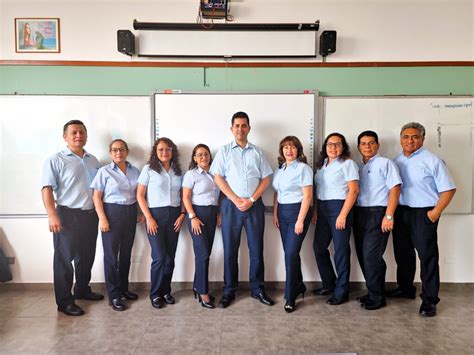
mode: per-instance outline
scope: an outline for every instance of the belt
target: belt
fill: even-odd
[[[357,208],[362,209],[365,211],[374,212],[379,212],[384,211],[386,210],[386,206],[373,206],[367,207],[361,206],[357,206]]]

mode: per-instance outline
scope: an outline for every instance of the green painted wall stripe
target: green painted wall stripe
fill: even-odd
[[[322,96],[369,95],[450,95],[474,95],[474,67],[443,67],[323,68],[164,68],[98,67],[0,66],[0,94],[65,94],[88,95],[147,95],[155,90],[174,89],[206,91],[244,91],[249,90],[267,91],[317,89]]]

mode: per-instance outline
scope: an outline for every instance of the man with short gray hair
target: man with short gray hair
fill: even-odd
[[[435,155],[423,147],[425,136],[425,128],[420,123],[412,122],[401,127],[400,142],[403,152],[395,158],[403,183],[399,203],[394,216],[393,242],[395,257],[397,264],[397,288],[387,293],[387,297],[415,299],[416,288],[413,284],[416,268],[416,250],[420,259],[422,290],[420,295],[422,302],[419,312],[422,316],[432,317],[436,315],[436,305],[440,300],[438,296],[440,283],[439,272],[439,258],[437,240],[437,229],[440,216],[451,200],[456,190],[453,180],[444,162]]]

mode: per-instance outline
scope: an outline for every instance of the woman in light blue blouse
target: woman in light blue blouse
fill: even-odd
[[[339,133],[332,133],[325,138],[316,167],[315,183],[317,196],[317,213],[315,210],[314,219],[316,226],[313,247],[322,282],[322,287],[313,291],[318,295],[332,295],[326,302],[331,305],[338,305],[348,301],[350,266],[350,246],[349,242],[353,217],[352,208],[356,201],[359,189],[358,184],[359,177],[358,172],[358,167],[354,161],[350,159],[349,147],[344,136]],[[337,275],[335,273],[330,259],[329,246],[332,239],[335,253],[334,258]]]
[[[159,138],[153,146],[148,163],[142,170],[138,180],[137,199],[140,207],[146,219],[146,229],[151,248],[152,263],[151,268],[151,283],[150,296],[152,307],[161,308],[166,304],[174,304],[175,300],[171,293],[171,282],[175,264],[174,260],[177,246],[179,233],[185,214],[181,207],[181,194],[182,176],[177,146],[168,138]]]
[[[210,165],[212,161],[212,157],[208,146],[204,144],[199,144],[193,148],[189,170],[185,175],[183,181],[183,202],[188,213],[188,225],[192,238],[195,257],[195,271],[193,292],[196,298],[196,291],[199,296],[199,301],[204,308],[215,308],[213,296],[209,295],[208,281],[209,267],[209,261],[215,234],[219,214],[218,205],[220,192],[213,180],[213,176],[209,172]]]
[[[286,280],[285,293],[286,302],[284,308],[287,313],[293,312],[296,308],[296,298],[300,293],[304,297],[306,287],[303,282],[301,267],[300,251],[312,216],[309,212],[312,197],[313,171],[307,164],[307,160],[304,154],[302,144],[296,136],[288,136],[283,138],[279,145],[278,169],[274,172],[273,185],[275,192],[273,217],[275,226],[279,228],[285,255]]]
[[[94,189],[93,198],[95,208],[99,218],[99,227],[102,233],[102,238],[104,253],[104,259],[105,281],[110,304],[115,311],[122,311],[127,308],[122,301],[122,297],[128,300],[136,300],[139,296],[128,289],[129,283],[128,279],[130,267],[131,252],[135,236],[137,222],[144,222],[141,214],[137,218],[137,204],[136,195],[139,170],[127,161],[129,150],[127,143],[120,139],[114,139],[109,146],[110,155],[113,161],[109,164],[99,169],[90,187]]]

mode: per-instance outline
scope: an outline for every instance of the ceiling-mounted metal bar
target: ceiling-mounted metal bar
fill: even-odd
[[[199,30],[208,31],[287,31],[285,32],[294,31],[319,31],[319,19],[313,23],[293,23],[291,24],[287,23],[283,24],[273,23],[260,24],[240,23],[223,24],[213,23],[200,24],[186,23],[166,23],[140,22],[134,19],[133,26],[134,30],[147,30],[151,31],[155,30],[176,31],[201,31]]]

